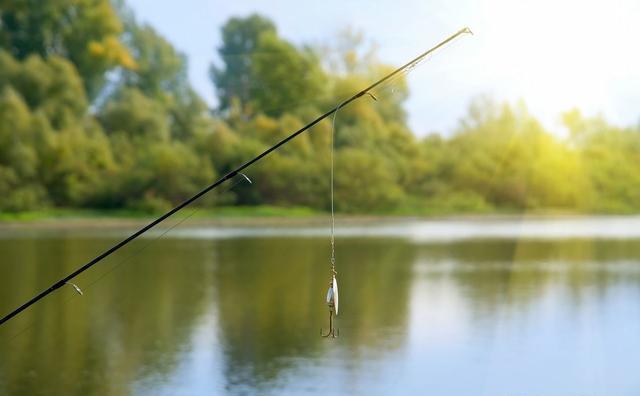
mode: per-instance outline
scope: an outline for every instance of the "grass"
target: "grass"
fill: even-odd
[[[111,210],[75,209],[54,208],[42,210],[11,213],[0,213],[0,222],[31,222],[53,220],[94,219],[148,219],[157,217],[162,214],[123,209]],[[304,207],[279,207],[263,205],[249,207],[241,206],[210,208],[201,208],[191,217],[201,219],[267,217],[291,217],[300,218],[324,215],[324,212]],[[192,209],[187,208],[184,213],[191,213]]]
[[[445,205],[433,203],[429,205],[403,205],[391,211],[377,211],[355,215],[359,217],[416,217],[427,217],[473,215],[520,215],[524,213],[531,215],[544,215],[557,216],[583,214],[603,214],[609,212],[589,212],[546,209],[531,209],[527,210],[505,209],[498,209],[482,205],[474,206]],[[56,208],[42,210],[11,213],[0,213],[0,223],[20,223],[71,220],[144,220],[156,218],[162,214],[141,211],[120,209],[114,210]],[[278,218],[310,219],[315,217],[328,216],[327,212],[305,207],[283,207],[264,205],[258,206],[234,206],[210,208],[200,208],[189,217],[194,219],[207,220],[225,219]],[[185,208],[180,216],[186,216],[192,214],[193,208]]]
[[[258,206],[237,206],[223,207],[208,209],[201,209],[193,215],[194,217],[199,218],[243,217],[312,217],[326,214],[327,213],[306,207],[280,207],[264,205]]]

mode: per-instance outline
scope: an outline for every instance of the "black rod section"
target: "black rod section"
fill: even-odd
[[[459,31],[395,70],[349,98],[274,145],[252,159],[242,164],[196,194],[181,203],[131,235],[102,253],[93,259],[58,281],[0,319],[0,325],[5,323],[35,303],[67,283],[80,274],[140,236],[166,219],[233,177],[243,170],[261,159],[326,118],[355,100],[366,94],[372,89],[378,86],[411,66],[416,64],[430,54],[464,33],[473,33],[466,27]]]

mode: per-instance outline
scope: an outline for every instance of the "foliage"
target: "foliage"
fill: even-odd
[[[271,21],[257,14],[254,14],[246,18],[231,18],[222,29],[222,35],[223,43],[218,52],[224,63],[224,68],[218,68],[213,64],[210,71],[212,80],[216,86],[220,102],[220,109],[225,110],[231,106],[233,98],[237,98],[242,103],[248,103],[252,97],[250,92],[252,83],[251,76],[251,55],[258,50],[258,44],[260,37],[263,33],[275,33],[276,27]]]
[[[75,66],[82,77],[89,96],[93,97],[98,94],[105,80],[105,72],[116,66],[135,68],[135,63],[119,38],[122,28],[121,22],[108,0],[0,0],[0,46],[8,50],[14,57],[21,60],[33,55],[38,55],[45,59],[54,55],[66,57]]]
[[[210,67],[220,106],[213,112],[188,83],[186,57],[149,25],[140,24],[122,1],[94,0],[0,0],[0,212],[71,208],[158,211],[175,205],[297,130],[341,99],[367,86],[393,68],[379,61],[374,48],[355,32],[344,32],[321,60],[319,48],[299,47],[280,37],[273,22],[259,15],[231,19],[222,27],[221,64]],[[246,170],[255,184],[241,183],[238,176],[226,185],[234,188],[199,200],[200,206],[261,205],[328,211],[332,132],[335,148],[335,203],[337,211],[353,213],[440,213],[541,210],[633,212],[640,211],[640,129],[614,127],[600,117],[586,118],[577,109],[562,115],[569,136],[562,138],[549,131],[528,112],[524,103],[496,103],[483,97],[473,101],[455,132],[447,136],[433,134],[418,140],[407,126],[404,103],[410,93],[403,75],[360,98]]]
[[[300,50],[279,36],[272,22],[258,15],[252,15],[246,18],[231,18],[222,29],[223,43],[218,52],[224,64],[223,68],[212,66],[211,75],[219,94],[221,110],[228,110],[236,99],[242,107],[248,107],[251,113],[262,113],[272,116],[278,116],[297,108],[308,108],[310,103],[318,103],[326,92],[327,80],[318,60],[310,49]]]

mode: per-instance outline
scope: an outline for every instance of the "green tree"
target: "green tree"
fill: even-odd
[[[21,62],[15,59],[8,53],[0,50],[0,86],[10,86],[18,92],[32,111],[42,111],[47,117],[54,128],[60,128],[64,126],[76,123],[77,119],[83,117],[87,111],[88,104],[83,86],[82,81],[75,68],[68,60],[55,55],[43,60],[39,55],[30,55]]]
[[[108,134],[123,133],[129,139],[137,144],[143,144],[150,142],[168,141],[170,138],[170,131],[169,118],[162,104],[146,96],[139,90],[135,88],[126,88],[121,91],[117,97],[107,104],[102,112],[99,116],[100,121],[103,127]]]
[[[576,149],[580,157],[583,171],[590,181],[593,191],[587,195],[589,209],[602,212],[636,212],[640,207],[640,130],[636,128],[621,128],[610,125],[602,117],[585,118],[577,109],[564,114],[563,119],[571,135],[571,143]]]
[[[95,203],[103,185],[108,184],[109,177],[117,167],[112,154],[110,143],[100,127],[94,120],[90,119],[77,125],[71,126],[56,132],[51,155],[53,159],[51,166],[44,174],[46,185],[53,203],[59,206],[84,207],[91,206]]]
[[[311,51],[300,51],[292,45],[279,37],[273,32],[264,32],[258,39],[257,50],[252,54],[251,59],[250,75],[252,83],[250,87],[250,102],[257,111],[261,111],[268,115],[277,116],[298,107],[316,107],[308,104],[320,103],[324,98],[327,81],[318,61],[313,55]]]
[[[245,18],[231,18],[222,29],[223,44],[218,51],[225,67],[211,66],[211,77],[217,88],[221,110],[229,110],[235,97],[243,107],[249,105],[254,113],[262,112],[271,116],[278,116],[294,107],[299,107],[310,102],[320,103],[326,90],[326,78],[318,60],[311,50],[300,50],[279,36],[272,22],[261,16],[255,14]]]
[[[45,59],[53,55],[63,56],[71,61],[78,69],[90,98],[94,98],[99,92],[105,80],[105,72],[117,66],[135,69],[135,63],[119,37],[122,32],[122,25],[109,0],[0,0],[0,45],[18,59],[24,59],[32,55],[38,55]]]
[[[28,107],[19,94],[9,87],[4,87],[0,93],[0,152],[0,204],[0,210],[17,211],[37,208],[45,203],[47,199],[46,191],[37,180],[39,164],[38,156],[35,150],[33,122],[31,114]]]
[[[394,209],[404,198],[402,189],[398,185],[392,172],[379,157],[363,149],[345,149],[338,153],[336,160],[336,169],[341,170],[335,174],[335,182],[336,186],[335,195],[336,209],[347,212],[361,212],[380,211]]]
[[[119,80],[112,89],[113,93],[111,99],[127,89],[134,88],[140,91],[148,98],[161,104],[167,115],[171,136],[179,140],[188,140],[193,138],[196,134],[200,134],[212,129],[212,122],[207,105],[192,88],[189,83],[187,75],[187,61],[185,55],[179,52],[163,37],[149,25],[140,25],[136,20],[132,12],[122,5],[120,9],[126,33],[124,41],[133,57],[137,66],[135,70],[122,70]]]
[[[136,87],[149,96],[163,100],[170,100],[167,96],[181,97],[188,89],[186,62],[185,55],[177,52],[173,46],[148,25],[139,26],[134,21],[126,24],[128,38],[126,43],[134,57],[137,66],[135,70],[125,71],[126,85]]]
[[[248,103],[251,98],[252,77],[251,66],[253,53],[258,50],[259,37],[266,32],[276,33],[276,27],[271,21],[257,14],[244,18],[232,18],[222,27],[222,39],[223,43],[218,52],[224,64],[224,68],[219,68],[214,65],[211,66],[210,71],[211,78],[217,89],[218,97],[220,102],[219,106],[221,110],[227,110],[231,105],[233,98],[237,98],[243,103]]]
[[[477,101],[471,106],[468,117],[463,120],[460,128],[450,142],[448,154],[453,162],[449,163],[451,182],[456,189],[474,191],[495,206],[520,209],[543,207],[579,208],[588,186],[588,182],[581,171],[579,159],[576,153],[560,142],[544,129],[528,112],[522,103],[515,107],[506,104],[498,105],[489,101]]]
[[[133,178],[138,185],[141,195],[137,201],[135,196],[129,196],[130,206],[137,206],[143,209],[167,209],[170,204],[174,205],[186,199],[214,180],[215,174],[207,160],[199,157],[187,146],[178,142],[158,142],[153,143],[143,150],[136,168],[131,170]],[[162,202],[167,202],[163,206]]]

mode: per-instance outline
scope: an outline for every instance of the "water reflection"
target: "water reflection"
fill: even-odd
[[[86,286],[123,257],[107,262],[101,271],[84,275],[76,281],[86,290],[84,296],[79,297],[70,289],[62,290],[4,328],[0,338],[2,379],[8,394],[123,394],[128,384],[138,376],[150,373],[162,375],[171,371],[175,364],[176,356],[191,331],[191,323],[202,312],[206,288],[200,280],[206,275],[206,250],[194,249],[189,242],[163,244],[146,253],[143,258],[119,269],[117,276],[107,276],[93,286]],[[26,292],[40,290],[113,241],[93,240],[53,239],[38,241],[36,250],[33,241],[11,241],[1,245],[5,257],[12,257],[12,262],[3,261],[2,279],[8,281],[2,291],[2,310],[6,311],[17,304]],[[33,326],[18,336],[12,337],[32,322]],[[192,266],[186,259],[197,263]]]
[[[219,251],[219,263],[214,288],[218,294],[218,317],[226,363],[225,377],[228,381],[229,388],[251,386],[259,387],[277,380],[282,371],[298,365],[297,356],[320,357],[330,344],[319,336],[321,326],[326,326],[327,311],[323,299],[328,280],[328,251],[326,240],[312,239],[293,240],[284,238],[233,240],[222,245]],[[338,259],[342,304],[338,325],[341,330],[341,344],[350,347],[343,351],[348,359],[356,361],[364,348],[379,350],[398,347],[403,341],[395,337],[379,337],[389,327],[393,335],[406,326],[407,301],[413,251],[404,242],[385,246],[370,240],[351,240],[341,248]]]
[[[86,293],[81,298],[71,290],[62,290],[0,330],[0,395],[22,395],[337,394],[422,394],[426,388],[445,395],[488,394],[637,394],[640,388],[633,369],[640,361],[640,320],[640,244],[634,239],[492,239],[462,238],[446,241],[419,241],[414,238],[345,236],[338,241],[338,269],[341,288],[340,339],[331,342],[319,336],[320,328],[327,325],[327,312],[323,300],[328,278],[328,240],[316,237],[246,235],[240,238],[190,238],[185,235],[169,238],[140,251],[149,241],[143,241],[77,280]],[[0,280],[0,312],[5,312],[117,240],[113,235],[43,235],[0,238]],[[35,325],[12,338],[33,320]],[[117,264],[134,253],[133,257],[110,272]]]

